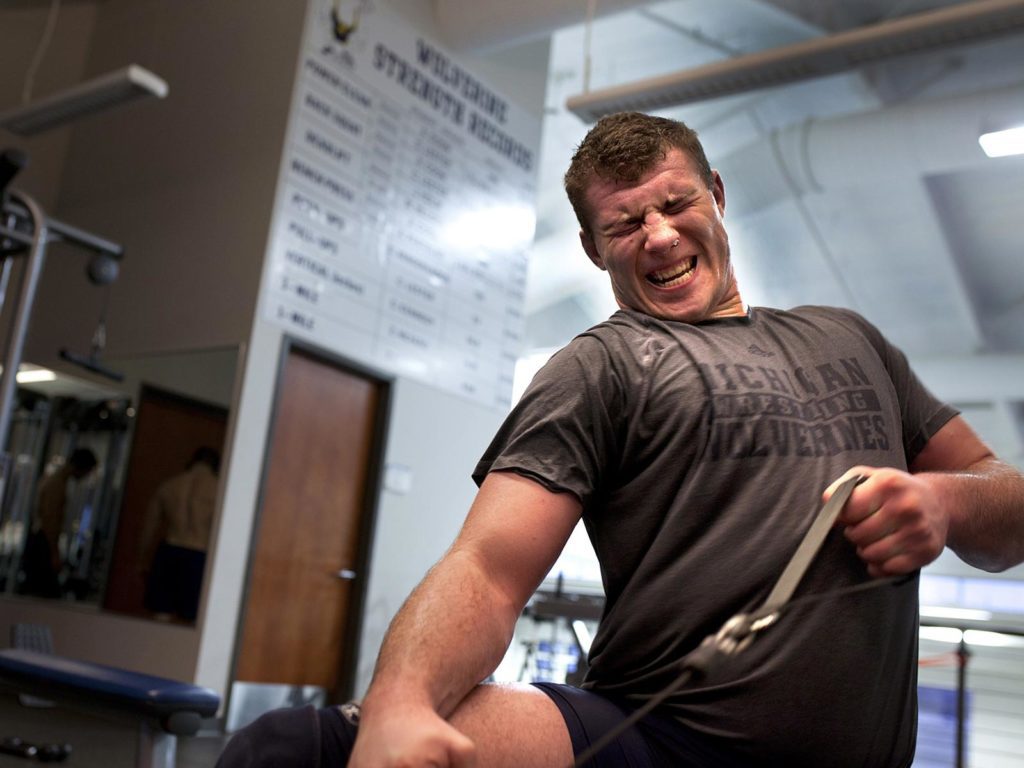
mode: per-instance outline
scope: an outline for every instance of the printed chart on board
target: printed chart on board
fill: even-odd
[[[407,24],[375,8],[341,19],[330,3],[317,0],[310,9],[291,115],[261,300],[263,317],[296,335],[359,362],[428,383],[492,407],[509,406],[514,367],[522,342],[527,248],[533,236],[535,185],[539,124]]]

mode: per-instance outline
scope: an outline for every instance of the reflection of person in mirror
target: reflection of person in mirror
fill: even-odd
[[[216,498],[220,457],[217,451],[209,447],[200,447],[194,454],[186,469],[161,483],[148,505],[141,538],[140,562],[146,585],[144,601],[145,608],[161,618],[178,618],[193,622],[196,617],[208,542]]]
[[[24,578],[21,588],[22,593],[51,598],[60,596],[59,576],[62,560],[59,548],[59,537],[64,525],[68,496],[68,484],[70,480],[82,480],[90,476],[98,463],[94,453],[86,447],[75,450],[67,460],[53,472],[41,480],[37,493],[32,529],[26,542],[22,565]]]

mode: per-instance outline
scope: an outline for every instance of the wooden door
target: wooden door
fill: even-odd
[[[353,680],[358,627],[376,488],[376,470],[387,390],[387,384],[351,371],[293,346],[285,354],[264,473],[262,501],[256,527],[234,679],[241,682],[315,685],[341,696],[349,695]]]

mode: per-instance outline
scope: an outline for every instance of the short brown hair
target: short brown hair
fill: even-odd
[[[710,189],[714,184],[712,171],[696,132],[682,122],[637,112],[619,112],[601,118],[587,134],[576,150],[564,179],[565,189],[583,231],[590,234],[586,204],[586,191],[594,177],[617,182],[629,182],[636,181],[665,157],[670,149],[677,148],[687,153],[696,163],[702,178]]]

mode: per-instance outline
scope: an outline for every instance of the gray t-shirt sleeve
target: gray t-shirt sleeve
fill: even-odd
[[[603,342],[583,334],[554,355],[536,375],[519,402],[504,422],[473,472],[473,478],[479,485],[489,471],[514,471],[534,479],[551,491],[573,493],[586,508],[605,480],[603,469],[616,450],[620,437],[620,420],[624,410],[624,391]]]

